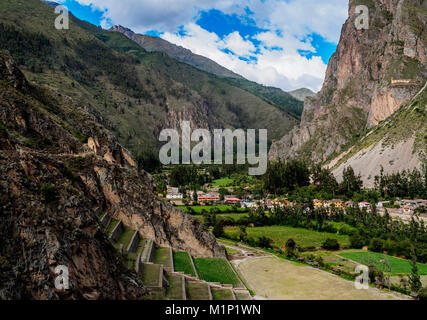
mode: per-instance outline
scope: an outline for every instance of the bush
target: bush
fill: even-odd
[[[366,241],[361,235],[357,234],[354,235],[350,237],[350,242],[351,248],[358,249],[360,249],[365,245]]]
[[[286,256],[289,257],[295,257],[296,243],[292,238],[291,238],[287,240],[285,247]]]
[[[257,246],[263,248],[271,249],[272,247],[273,240],[264,236],[262,236],[258,239],[257,244]]]
[[[374,252],[382,252],[383,250],[384,245],[384,241],[382,239],[378,238],[373,238],[370,243],[369,246],[369,250],[373,251]]]
[[[339,242],[335,239],[329,238],[327,239],[326,239],[322,245],[323,248],[327,250],[339,250],[340,248]]]
[[[213,229],[213,233],[217,238],[219,237],[223,237],[224,235],[224,225],[222,220],[218,220],[220,221],[217,221]]]

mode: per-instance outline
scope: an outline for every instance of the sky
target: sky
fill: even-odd
[[[348,15],[348,0],[118,0],[60,0],[76,17],[107,29],[114,25],[121,25],[129,28],[138,33],[158,36],[168,41],[186,48],[197,54],[205,56],[248,79],[265,85],[277,87],[287,91],[305,87],[317,92],[321,88],[329,58],[335,52],[339,39],[341,28]]]

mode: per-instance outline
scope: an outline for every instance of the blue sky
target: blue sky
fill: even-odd
[[[321,87],[329,58],[335,50],[338,42],[341,27],[347,17],[348,1],[343,0],[170,0],[60,0],[76,17],[106,28],[118,24],[128,27],[136,32],[158,36],[205,56],[251,80],[288,90],[304,87],[317,91]]]

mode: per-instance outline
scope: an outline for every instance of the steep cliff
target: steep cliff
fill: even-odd
[[[369,129],[391,116],[402,106],[409,102],[425,83],[426,77],[426,42],[427,2],[419,0],[349,0],[349,17],[342,29],[340,40],[336,51],[329,61],[325,79],[322,89],[315,97],[305,99],[304,109],[300,126],[280,140],[273,143],[270,153],[270,158],[302,158],[320,162],[331,160],[365,135]],[[355,9],[357,5],[366,5],[369,9],[369,29],[357,30],[355,23],[357,16]]]
[[[197,256],[225,256],[225,249],[217,243],[215,237],[203,229],[198,221],[190,216],[157,199],[153,191],[151,176],[143,171],[138,171],[130,154],[119,144],[114,136],[97,122],[96,118],[68,96],[38,87],[28,82],[7,52],[0,51],[0,226],[0,299],[141,299],[146,291],[137,276],[122,265],[106,235],[102,231],[98,219],[104,212],[121,219],[125,225],[139,231],[141,237],[154,240],[156,244],[182,248]],[[70,271],[70,290],[64,292],[54,289],[55,268],[59,265],[66,265]]]

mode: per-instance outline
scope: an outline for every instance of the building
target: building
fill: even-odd
[[[232,204],[230,205],[238,204],[242,201],[241,200],[235,196],[224,196],[224,202],[227,204]]]
[[[183,199],[183,194],[181,193],[168,193],[166,196],[167,199]]]
[[[179,193],[179,189],[175,187],[169,187],[168,185],[167,189],[167,193],[166,198],[169,199],[183,199],[183,194],[181,193]]]
[[[220,196],[219,193],[215,193],[199,194],[198,192],[198,202],[202,203],[215,202],[219,201],[220,200]],[[240,203],[240,200],[239,201]]]
[[[360,209],[369,209],[370,207],[370,203],[368,202],[359,202],[358,205]]]

